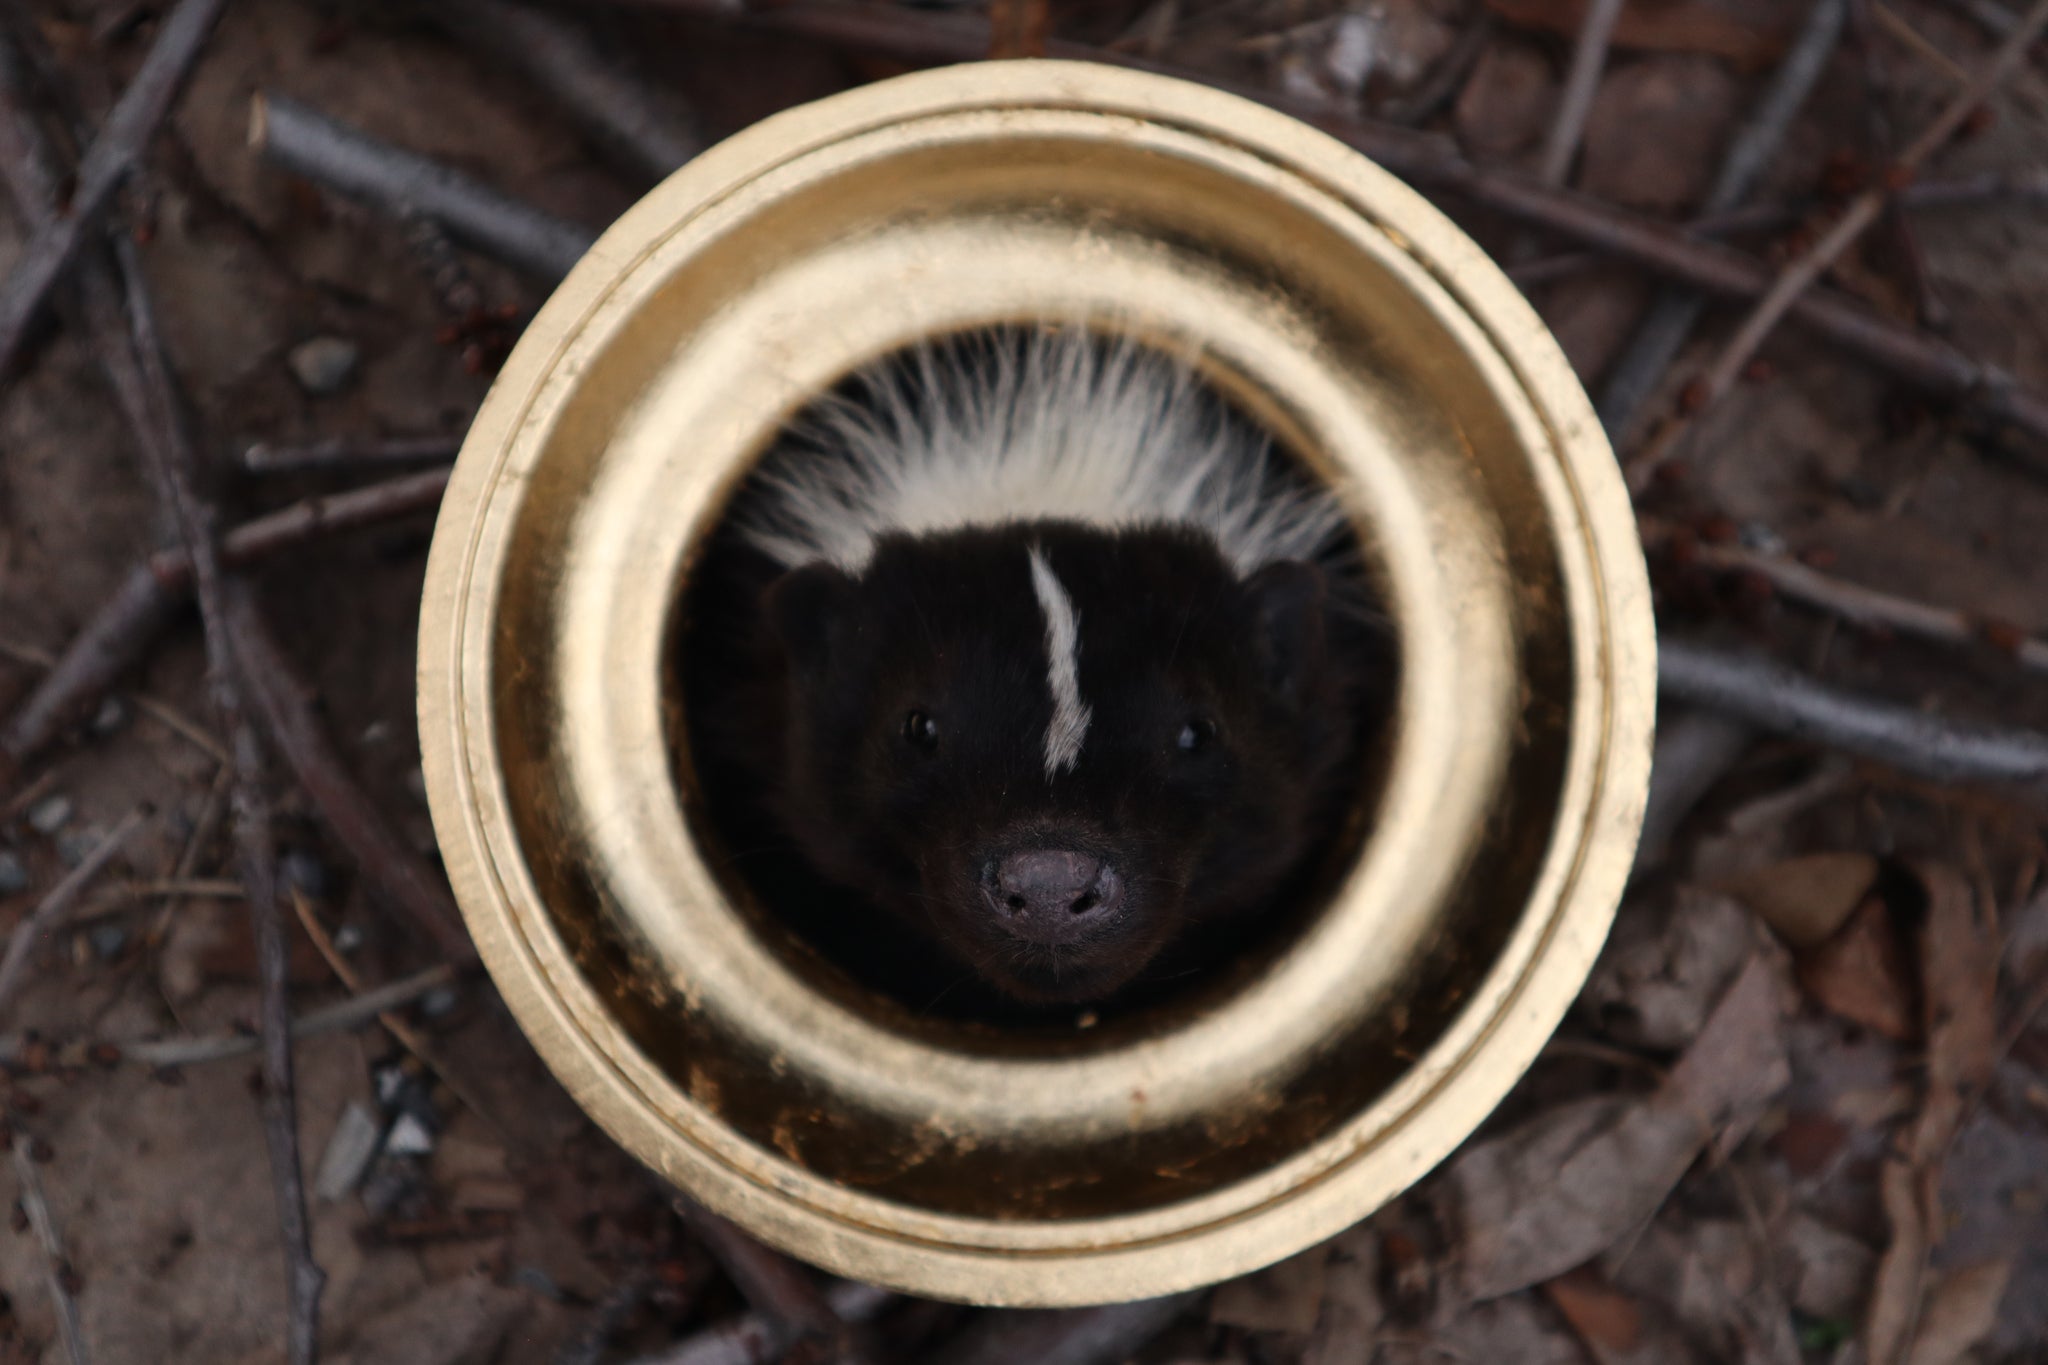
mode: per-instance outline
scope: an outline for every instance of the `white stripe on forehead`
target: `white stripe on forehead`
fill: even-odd
[[[1046,621],[1046,642],[1048,658],[1048,682],[1054,705],[1053,715],[1045,736],[1045,771],[1049,780],[1060,770],[1075,767],[1092,717],[1091,709],[1081,701],[1078,680],[1078,617],[1071,600],[1051,568],[1041,548],[1034,546],[1029,552],[1033,586]]]

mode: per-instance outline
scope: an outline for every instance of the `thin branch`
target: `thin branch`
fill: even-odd
[[[826,1344],[832,1360],[861,1361],[866,1357],[852,1341],[845,1321],[835,1312],[809,1271],[758,1241],[736,1225],[684,1196],[676,1200],[677,1210],[753,1307],[794,1340],[814,1338]]]
[[[1452,195],[1626,259],[1699,289],[1739,297],[1760,297],[1771,287],[1772,271],[1745,253],[1693,239],[1666,223],[1506,170],[1479,167],[1462,157],[1447,139],[1356,116],[1331,104],[1237,82],[1219,81],[1166,63],[1063,41],[1048,44],[1049,57],[1105,62],[1192,80],[1272,106],[1323,130],[1424,189]],[[2011,423],[2036,436],[2048,437],[2048,395],[2021,388],[2011,374],[1835,295],[1817,292],[1798,297],[1788,314],[1833,343],[1932,395],[1972,402],[1987,417]],[[747,24],[865,51],[882,51],[904,62],[937,64],[975,60],[987,48],[989,26],[975,15],[799,1],[756,11],[734,10],[727,0],[613,0],[622,4]]]
[[[1759,727],[1868,757],[1933,781],[2011,784],[2048,794],[2048,734],[1977,726],[1829,687],[1776,661],[1665,636],[1659,640],[1659,688],[1666,697],[1747,721]]]
[[[69,1365],[90,1365],[80,1314],[69,1287],[70,1265],[61,1237],[47,1202],[32,1152],[33,1142],[26,1134],[16,1134],[10,1149],[20,1188],[20,1204],[43,1252],[46,1284]]]
[[[55,926],[65,912],[118,853],[147,817],[144,808],[130,812],[46,895],[12,933],[0,963],[0,1016],[4,1016],[9,1001],[33,950]]]
[[[548,95],[591,144],[629,174],[651,181],[664,178],[705,146],[693,114],[668,92],[651,89],[623,74],[619,60],[601,50],[585,30],[553,13],[511,0],[432,0],[426,11],[457,41],[477,43]]]
[[[1013,1365],[1028,1361],[1035,1365],[1113,1365],[1128,1358],[1161,1332],[1200,1297],[1197,1293],[1184,1294],[1088,1309],[1056,1311],[990,1311],[979,1316],[961,1335],[929,1357],[926,1365]]]
[[[458,452],[463,439],[459,433],[385,437],[335,436],[300,444],[253,443],[243,452],[242,465],[246,472],[259,475],[286,474],[343,469],[382,469],[390,466],[451,461]]]
[[[1923,163],[1946,143],[2024,58],[2026,49],[2048,24],[2048,0],[2037,0],[2021,25],[1981,67],[1970,85],[1955,96],[1885,171],[1878,183],[1852,200],[1834,226],[1787,266],[1749,314],[1692,393],[1685,410],[1670,419],[1644,452],[1629,463],[1627,471],[1630,487],[1638,492],[1647,487],[1657,468],[1676,454],[1696,415],[1732,388],[1752,357],[1802,295],[1877,220],[1890,200],[1893,186],[1909,182]]]
[[[1701,209],[1705,218],[1728,212],[1743,202],[1772,160],[1839,43],[1847,11],[1847,0],[1815,0],[1800,32],[1747,121],[1731,141]],[[1606,379],[1598,405],[1599,415],[1611,438],[1619,441],[1632,425],[1637,411],[1661,382],[1705,311],[1705,300],[1695,292],[1668,286],[1661,289]]]
[[[47,1053],[47,1066],[84,1066],[100,1060],[164,1070],[238,1059],[258,1052],[263,1045],[257,1033],[242,1031],[195,1037],[161,1039],[83,1040],[58,1047],[29,1043],[20,1035],[0,1036],[0,1064],[21,1065],[39,1050]],[[441,964],[293,1019],[289,1036],[294,1042],[366,1026],[379,1018],[459,979],[455,967]]]
[[[468,245],[549,283],[561,279],[589,248],[597,235],[581,226],[554,217],[424,157],[393,147],[282,95],[265,92],[252,97],[249,142],[267,158],[283,168],[343,194],[368,200],[401,219],[417,214],[436,220]]]
[[[1555,116],[1540,159],[1537,176],[1544,184],[1564,185],[1576,154],[1605,67],[1611,37],[1622,6],[1621,0],[1589,0],[1580,28]]]
[[[142,155],[183,84],[221,10],[224,0],[185,0],[165,22],[154,45],[77,167],[76,189],[66,210],[38,228],[0,290],[0,375],[9,371],[45,297],[91,236],[119,186]]]
[[[109,600],[92,617],[0,731],[0,755],[21,763],[56,739],[68,724],[91,709],[124,671],[133,666],[173,616],[192,584],[192,559],[183,548],[159,552],[132,570]],[[224,567],[246,568],[319,536],[364,527],[434,507],[445,487],[448,473],[437,469],[342,493],[309,498],[235,527],[220,540],[220,560]]]
[[[158,439],[144,441],[161,498],[173,515],[191,562],[209,660],[209,689],[232,755],[234,822],[240,874],[247,889],[260,983],[263,1091],[260,1102],[287,1268],[286,1355],[292,1365],[309,1365],[316,1359],[319,1300],[325,1277],[312,1255],[296,1119],[287,976],[287,946],[276,894],[275,852],[262,751],[242,702],[249,669],[238,653],[227,613],[229,598],[247,588],[224,583],[215,538],[217,515],[197,489],[200,464],[157,329],[150,292],[132,243],[115,241],[125,286],[134,352],[158,423]]]
[[[757,1311],[708,1330],[669,1349],[634,1358],[630,1365],[769,1365],[784,1358],[797,1343],[799,1335],[773,1316]],[[878,1317],[897,1297],[889,1291],[870,1285],[841,1281],[824,1290],[825,1303],[842,1322],[859,1325]]]
[[[2048,672],[2048,641],[2026,635],[2017,628],[1835,578],[1784,556],[1762,553],[1739,545],[1698,543],[1685,546],[1685,563],[1717,572],[1758,575],[1783,595],[1865,628],[1882,628],[1940,643],[1962,646],[1993,645],[2029,672]],[[1645,541],[1654,545],[1672,540],[1675,529],[1646,518],[1643,523]]]
[[[271,634],[251,594],[242,593],[225,603],[225,620],[243,664],[250,702],[273,746],[284,757],[333,834],[356,861],[358,872],[383,900],[402,911],[454,962],[467,962],[476,950],[439,873],[392,829],[380,809],[355,780],[313,711],[311,688],[301,680]]]

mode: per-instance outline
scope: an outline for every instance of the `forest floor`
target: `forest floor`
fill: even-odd
[[[276,903],[293,1014],[341,1007],[346,1024],[295,1046],[296,1110],[325,1360],[382,1365],[604,1365],[672,1359],[1243,1362],[1853,1362],[2042,1361],[2048,1346],[2048,850],[2036,732],[2048,731],[2048,427],[2048,204],[2048,44],[1994,64],[2016,12],[1985,0],[1627,0],[1607,44],[1595,40],[1605,0],[1110,0],[1035,6],[958,4],[579,3],[541,11],[603,56],[614,99],[688,152],[782,108],[933,60],[924,32],[986,50],[1110,51],[1251,89],[1406,153],[1395,165],[1513,269],[1596,397],[1638,365],[1648,384],[1609,428],[1636,482],[1664,632],[1775,657],[1839,693],[1985,726],[2033,782],[1960,782],[1932,755],[1786,737],[1667,707],[1659,830],[1579,1008],[1499,1113],[1431,1178],[1353,1231],[1266,1272],[1147,1313],[1028,1320],[900,1299],[867,1300],[842,1338],[801,1338],[790,1301],[744,1294],[746,1247],[684,1220],[669,1191],[600,1133],[547,1075],[481,974],[452,969],[444,887],[382,884],[406,858],[437,877],[412,715],[415,625],[438,466],[385,438],[457,439],[549,282],[281,170],[250,145],[251,97],[282,94],[594,232],[648,188],[647,160],[581,137],[560,96],[477,28],[504,0],[242,0],[204,34],[167,116],[128,133],[107,215],[155,300],[157,339],[97,327],[76,275],[114,282],[97,227],[0,387],[0,720],[0,1082],[17,1229],[0,1237],[0,1362],[263,1362],[283,1358],[288,1285],[256,1042],[264,959],[246,899]],[[253,819],[182,580],[165,570],[97,681],[81,680],[74,645],[152,553],[181,544],[150,447],[110,376],[157,340],[190,415],[192,478],[230,526],[314,497],[385,485],[357,526],[226,565],[221,628],[275,641],[271,691],[241,699],[259,723],[270,831]],[[192,0],[6,0],[0,278],[107,176],[75,160]],[[1750,302],[1718,300],[1670,362],[1650,361],[1637,325],[1662,288],[1732,258],[1818,274],[1752,355],[1736,335]],[[1769,87],[1810,57],[1812,90],[1763,138],[1753,185],[1710,204],[1717,174]],[[1722,255],[1630,245],[1608,227],[1689,221],[1739,207]],[[353,452],[315,469],[259,470],[247,453],[336,438]],[[1815,318],[1814,300],[1884,325],[1877,343]],[[397,1029],[348,1001],[395,981]],[[326,738],[274,748],[280,706]],[[365,865],[364,810],[402,857]],[[29,714],[50,678],[64,682],[55,724]],[[1862,213],[1869,225],[1821,260],[1831,227]],[[884,20],[853,36],[827,22],[846,9]],[[753,1345],[714,1335],[752,1310]],[[1577,193],[1503,194],[1546,178]]]

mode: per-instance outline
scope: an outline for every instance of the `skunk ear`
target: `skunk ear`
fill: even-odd
[[[821,561],[787,572],[766,587],[762,601],[770,627],[796,671],[808,673],[822,670],[827,663],[843,617],[843,607],[853,594],[853,580],[833,565]]]
[[[1324,606],[1326,595],[1325,575],[1314,565],[1300,560],[1283,560],[1263,566],[1245,579],[1244,588],[1251,607],[1258,665],[1268,686],[1289,703],[1298,701],[1322,665],[1325,646]]]

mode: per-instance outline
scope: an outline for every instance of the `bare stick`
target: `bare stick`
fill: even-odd
[[[622,74],[620,62],[600,49],[584,29],[552,13],[512,0],[430,0],[426,11],[456,40],[478,43],[549,95],[590,143],[629,174],[651,181],[667,176],[702,149],[704,143],[692,113],[666,92],[656,91]]]
[[[391,828],[376,804],[353,778],[313,712],[311,692],[279,649],[251,595],[242,593],[225,603],[225,620],[244,666],[250,702],[271,742],[291,768],[333,834],[357,862],[358,872],[383,900],[405,913],[449,959],[462,963],[474,958],[475,949],[440,875]]]
[[[1703,217],[1731,211],[1745,199],[1774,156],[1840,40],[1847,12],[1847,0],[1815,0],[1803,27],[1755,109],[1732,140],[1703,205]],[[1599,415],[1611,438],[1619,441],[1632,424],[1636,413],[1662,380],[1703,314],[1706,302],[1695,292],[1667,286],[1659,293],[1606,380],[1598,404]]]
[[[265,92],[253,97],[249,140],[264,156],[285,169],[347,195],[368,200],[401,219],[419,214],[437,221],[470,246],[549,283],[562,278],[596,239],[594,232],[556,218],[426,158],[395,148],[284,96]]]
[[[166,22],[137,74],[111,110],[101,130],[77,167],[76,190],[66,211],[38,229],[0,290],[0,375],[8,372],[45,297],[89,238],[120,184],[144,151],[177,94],[221,10],[224,0],[185,0]]]
[[[1649,791],[1632,874],[1637,877],[1662,862],[1682,821],[1715,784],[1750,748],[1756,733],[1744,722],[1706,711],[1684,711],[1674,717],[1659,716]]]
[[[360,468],[376,469],[399,465],[452,461],[464,438],[457,433],[387,437],[337,436],[295,445],[260,442],[249,445],[241,457],[244,470],[252,474],[280,474]]]
[[[1095,1308],[1060,1311],[992,1311],[979,1316],[960,1336],[928,1358],[927,1365],[1011,1365],[1029,1360],[1034,1365],[1111,1365],[1121,1362],[1159,1334],[1200,1296],[1192,1293]]]
[[[1538,179],[1551,186],[1564,184],[1572,162],[1576,154],[1605,65],[1611,36],[1621,9],[1621,0],[1589,0],[1580,28],[1556,114],[1539,163]]]
[[[2048,641],[2023,634],[2016,628],[1988,622],[1958,610],[1929,604],[1835,578],[1788,558],[1756,551],[1737,545],[1699,544],[1686,547],[1686,563],[1718,572],[1760,575],[1782,594],[1862,627],[1888,629],[1940,643],[1963,646],[1992,644],[2029,672],[2048,672]],[[1646,540],[1656,543],[1672,536],[1671,528],[1647,519],[1643,523]]]
[[[1743,252],[1691,239],[1670,225],[1510,171],[1475,166],[1443,138],[1355,116],[1330,104],[1241,83],[1217,81],[1163,62],[1056,40],[1047,46],[1051,57],[1101,61],[1193,80],[1275,107],[1323,130],[1421,187],[1447,193],[1629,260],[1701,290],[1739,297],[1759,297],[1771,287],[1772,271]],[[1842,348],[1933,395],[1970,401],[1987,417],[2011,423],[2033,435],[2048,437],[2048,395],[2024,389],[2003,369],[1969,358],[1946,342],[1882,318],[1865,307],[1826,293],[1811,293],[1795,299],[1788,315]],[[758,11],[733,11],[726,0],[614,0],[642,7],[752,24],[861,50],[881,51],[903,61],[935,63],[974,61],[986,49],[989,33],[986,22],[970,14],[941,14],[896,8],[809,3],[803,0]]]
[[[786,1324],[768,1314],[755,1312],[710,1329],[667,1350],[635,1358],[630,1365],[769,1365],[785,1357],[799,1338]],[[870,1285],[841,1281],[824,1290],[825,1302],[842,1322],[853,1324],[868,1323],[897,1299],[891,1292]]]
[[[2048,734],[1980,727],[1829,687],[1771,659],[1730,652],[1666,636],[1659,641],[1659,687],[1667,697],[1745,720],[1759,727],[1868,757],[1938,782],[1983,782],[2020,785],[2039,793],[2048,792]]]
[[[684,1196],[675,1201],[678,1211],[754,1308],[787,1332],[793,1341],[813,1336],[830,1345],[835,1360],[858,1360],[864,1358],[848,1337],[847,1324],[836,1314],[809,1272],[723,1218]]]
[[[87,1065],[100,1058],[161,1070],[238,1059],[260,1051],[261,1037],[248,1031],[196,1037],[163,1039],[87,1040],[48,1049],[50,1065]],[[295,1041],[366,1026],[383,1014],[409,1004],[459,979],[457,971],[448,965],[439,965],[293,1019],[289,1035]],[[0,1063],[22,1064],[30,1054],[30,1047],[20,1035],[0,1036]]]
[[[68,908],[108,864],[141,825],[147,812],[140,809],[128,813],[36,906],[15,930],[0,961],[0,1016],[4,1013],[34,947],[51,931]]]
[[[276,896],[274,847],[262,752],[242,702],[249,667],[238,653],[227,611],[230,594],[247,588],[223,583],[215,538],[216,514],[197,489],[200,465],[156,325],[152,300],[132,243],[115,241],[125,286],[135,355],[163,435],[148,446],[159,495],[173,514],[191,561],[209,659],[210,691],[232,754],[234,821],[241,877],[247,887],[261,991],[263,1119],[288,1274],[286,1353],[291,1365],[309,1365],[316,1358],[319,1299],[325,1276],[312,1257],[295,1111],[285,933]]]
[[[1861,54],[1864,71],[1864,106],[1871,160],[1879,165],[1889,165],[1895,148],[1894,130],[1886,109],[1891,100],[1890,80],[1877,45],[1875,30],[1880,24],[1891,28],[1896,37],[1901,29],[1915,40],[1924,43],[1895,13],[1872,0],[1851,0],[1850,25]],[[1919,239],[1895,194],[1885,206],[1881,215],[1882,229],[1897,260],[1902,280],[1915,301],[1917,321],[1933,330],[1945,332],[1952,318],[1933,286]],[[1967,84],[1965,72],[1957,84]]]
[[[1695,415],[1731,389],[1752,357],[1796,302],[1882,213],[1890,198],[1888,183],[1907,183],[1928,158],[1943,146],[2024,57],[2026,49],[2048,24],[2048,0],[2036,0],[2023,22],[1982,67],[1968,87],[1957,94],[1899,156],[1877,184],[1852,200],[1834,226],[1784,269],[1726,345],[1701,381],[1686,411],[1674,416],[1627,469],[1631,489],[1645,489],[1657,468],[1677,453]]]
[[[32,1152],[33,1142],[26,1134],[16,1134],[10,1149],[20,1188],[20,1204],[44,1254],[45,1281],[70,1365],[90,1365],[79,1310],[67,1284],[70,1271],[67,1253],[46,1199]]]
[[[98,610],[0,731],[0,755],[20,763],[52,742],[73,719],[86,713],[170,621],[192,582],[192,560],[184,549],[161,551],[131,571],[113,597]],[[221,539],[220,558],[225,567],[244,568],[323,534],[364,527],[435,506],[446,485],[447,471],[430,471],[339,494],[310,498],[238,526]]]

